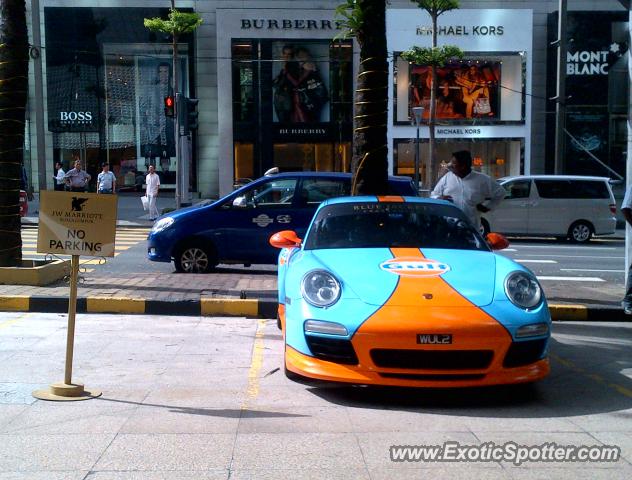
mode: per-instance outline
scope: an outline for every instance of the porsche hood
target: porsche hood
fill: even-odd
[[[347,291],[347,295],[357,297],[367,304],[382,305],[390,298],[400,282],[405,281],[407,285],[414,285],[409,296],[398,296],[398,306],[431,305],[435,307],[449,307],[455,294],[463,296],[474,305],[479,306],[489,305],[493,300],[496,271],[496,259],[494,253],[482,251],[435,249],[408,249],[368,248],[366,249],[338,249],[305,251],[301,262],[307,262],[306,269],[322,268],[331,272],[342,282],[343,292]],[[432,302],[421,302],[422,298]]]

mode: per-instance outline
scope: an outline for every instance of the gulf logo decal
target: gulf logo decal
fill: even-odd
[[[450,266],[445,263],[430,259],[407,257],[397,257],[380,263],[380,268],[385,271],[395,274],[405,276],[425,277],[438,276],[451,270]]]

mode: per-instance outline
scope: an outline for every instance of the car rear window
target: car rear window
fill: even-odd
[[[489,251],[487,244],[467,220],[459,209],[451,205],[425,204],[413,202],[356,202],[329,205],[319,210],[305,241],[305,249],[362,248],[383,248],[400,247],[423,248],[441,248]]]
[[[610,193],[605,181],[595,180],[546,180],[536,179],[535,182],[540,198],[547,198],[572,199],[610,199]]]

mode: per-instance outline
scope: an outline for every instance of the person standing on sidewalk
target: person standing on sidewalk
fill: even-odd
[[[55,180],[55,191],[64,191],[65,184],[64,177],[65,173],[60,162],[56,162],[55,166],[56,172],[56,174],[52,176]]]
[[[113,194],[116,190],[116,179],[113,173],[109,169],[109,163],[102,163],[102,172],[98,174],[97,181],[97,194]]]
[[[471,169],[472,159],[470,151],[465,150],[452,153],[452,158],[448,166],[448,172],[440,178],[430,197],[451,201],[462,210],[475,227],[480,230],[481,225],[480,214],[488,212],[497,206],[506,195],[505,189],[487,175]]]
[[[74,168],[67,172],[64,176],[64,178],[70,187],[70,191],[75,192],[85,192],[91,177],[88,173],[82,170],[82,165],[81,160],[77,159],[74,163]]]
[[[160,185],[160,181],[159,176],[155,173],[155,169],[154,165],[149,165],[149,172],[146,177],[145,184],[146,182],[146,194],[148,198],[149,206],[149,217],[152,221],[156,219],[159,215],[156,203]]]
[[[628,267],[626,287],[626,292],[623,299],[622,304],[625,314],[632,315],[632,264]],[[621,211],[628,225],[632,226],[632,184],[626,191],[623,202],[621,206]]]

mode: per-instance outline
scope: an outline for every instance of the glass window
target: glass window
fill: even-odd
[[[445,66],[437,68],[436,118],[440,120],[497,122],[502,121],[523,121],[523,78],[524,58],[517,54],[503,55],[486,54],[448,62]],[[396,121],[408,123],[413,119],[412,107],[424,107],[423,118],[428,120],[430,109],[431,75],[431,66],[411,64],[399,57],[395,61],[394,84]]]
[[[319,211],[309,232],[305,244],[305,249],[356,248],[390,248],[394,247],[427,248],[441,248],[489,251],[488,246],[457,207],[445,205],[431,205],[416,203],[352,203],[336,204],[325,207]]]
[[[244,193],[242,204],[248,206],[264,207],[268,208],[281,207],[287,207],[293,203],[297,180],[295,179],[277,179],[262,183]]]
[[[351,185],[349,179],[305,179],[303,181],[299,196],[300,205],[317,205],[329,198],[344,196],[350,195]]]
[[[531,180],[521,180],[519,181],[514,181],[503,184],[503,186],[507,192],[506,199],[510,199],[529,198],[530,193]]]

